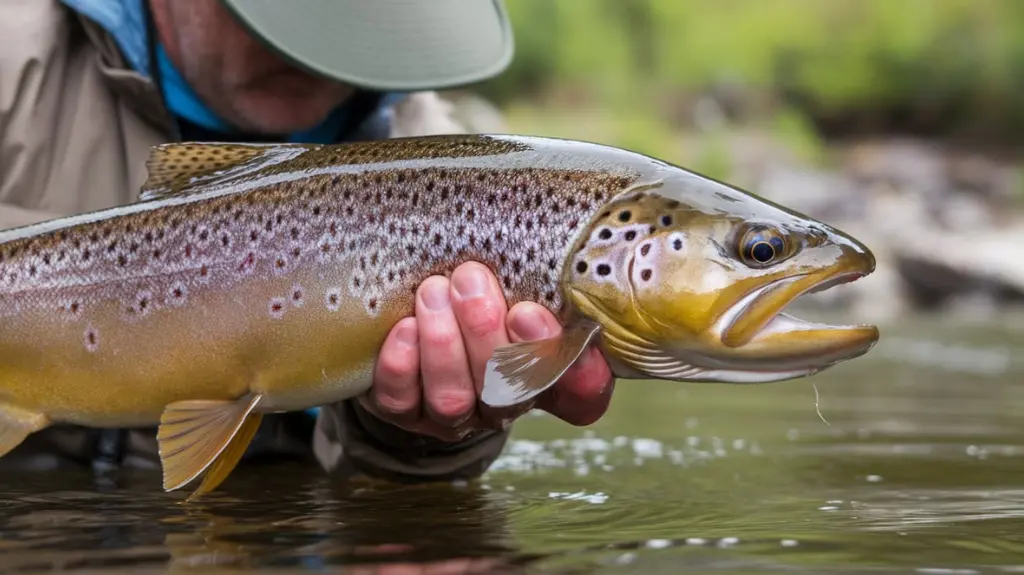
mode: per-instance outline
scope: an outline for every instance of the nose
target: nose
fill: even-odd
[[[873,273],[876,266],[876,260],[874,255],[870,249],[864,244],[851,236],[843,235],[835,242],[840,245],[844,258],[852,263],[854,268],[866,275]]]

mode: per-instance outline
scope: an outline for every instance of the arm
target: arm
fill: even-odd
[[[609,368],[599,352],[592,349],[551,388],[532,403],[511,410],[493,411],[478,402],[485,365],[493,349],[505,343],[554,336],[561,328],[554,316],[540,305],[525,301],[509,310],[493,275],[481,264],[467,263],[455,270],[450,281],[443,277],[428,278],[418,289],[415,316],[401,321],[393,328],[379,356],[374,385],[365,396],[323,408],[315,430],[314,450],[323,467],[338,475],[363,474],[401,481],[465,479],[481,475],[498,457],[508,437],[510,423],[533,408],[542,409],[573,425],[587,425],[599,419],[607,409],[614,385]]]
[[[67,36],[66,23],[61,9],[55,2],[16,2],[0,5],[0,119],[0,229],[14,228],[54,218],[65,214],[20,207],[27,205],[37,205],[49,175],[47,171],[50,159],[44,156],[57,145],[46,141],[54,136],[60,98],[60,77],[66,64]]]

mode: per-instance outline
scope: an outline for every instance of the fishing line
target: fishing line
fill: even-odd
[[[831,424],[825,419],[820,410],[819,401],[819,394],[816,385],[816,383],[812,383],[812,387],[815,393],[815,405],[817,413],[822,421],[831,428]]]

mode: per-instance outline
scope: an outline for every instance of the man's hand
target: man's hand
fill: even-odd
[[[470,262],[457,267],[449,280],[442,276],[432,276],[421,284],[416,295],[415,317],[403,319],[393,327],[379,355],[373,387],[360,398],[362,405],[377,417],[402,429],[454,442],[474,430],[501,428],[536,406],[574,425],[588,425],[598,420],[607,410],[614,383],[608,364],[597,349],[588,348],[556,384],[529,403],[509,409],[491,409],[478,402],[486,363],[496,347],[512,342],[537,340],[557,335],[562,330],[555,317],[541,305],[531,302],[519,303],[509,310],[496,279],[489,269],[478,263]]]

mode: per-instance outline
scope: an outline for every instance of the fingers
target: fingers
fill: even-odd
[[[596,422],[607,411],[614,386],[614,381],[610,368],[598,349],[589,346],[555,385],[539,397],[537,406],[573,425],[584,426]],[[554,315],[541,305],[530,302],[523,302],[513,307],[508,316],[510,338],[514,341],[530,341],[558,335],[563,330]]]
[[[476,383],[476,393],[481,390],[487,363],[496,347],[509,343],[505,325],[507,313],[507,304],[495,278],[488,268],[476,262],[469,262],[457,268],[451,276],[453,309],[460,326],[473,379]]]
[[[441,276],[433,276],[423,282],[417,292],[415,308],[416,320],[419,330],[419,351],[425,414],[440,425],[453,427],[463,422],[473,414],[476,404],[476,391],[470,372],[468,360],[459,325],[451,305],[449,280]]]
[[[370,393],[374,406],[379,412],[400,425],[404,422],[411,422],[418,418],[420,412],[421,396],[419,377],[419,363],[418,332],[416,319],[411,317],[399,321],[390,332],[382,347],[375,370],[374,384]]]
[[[510,408],[496,409],[481,405],[478,399],[487,363],[495,348],[511,342],[533,341],[559,335],[563,329],[555,316],[540,304],[523,301],[509,310],[496,279],[487,267],[472,261],[457,267],[449,280],[442,276],[432,276],[420,284],[415,298],[415,317],[403,319],[394,326],[383,344],[374,373],[374,386],[359,400],[367,409],[387,421],[410,431],[453,442],[474,429],[502,427],[536,406],[573,425],[588,425],[598,420],[608,409],[614,381],[607,363],[598,350],[589,347],[555,385],[535,399]]]
[[[573,425],[586,426],[598,421],[608,409],[614,387],[614,380],[610,368],[600,351],[593,347],[588,347],[562,377],[557,385],[552,387],[549,393],[539,405],[540,408]]]
[[[514,342],[533,341],[557,336],[562,330],[561,326],[553,314],[541,305],[533,302],[522,302],[515,305],[508,313],[508,326],[510,339]]]

